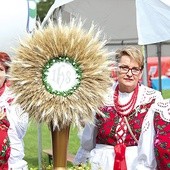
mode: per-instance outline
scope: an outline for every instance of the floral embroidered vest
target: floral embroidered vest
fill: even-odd
[[[7,118],[6,113],[6,109],[3,105],[3,103],[1,107],[0,105],[1,114],[0,121],[0,169],[7,170],[8,168],[8,160],[10,156],[10,143],[8,135],[8,131],[10,124],[8,119]],[[6,87],[7,89],[9,85],[7,81],[0,89],[0,101],[1,103],[6,102],[10,105],[10,103],[11,103],[13,99],[7,95],[8,96],[4,97],[4,93],[6,96]],[[5,102],[4,100],[5,98]]]
[[[116,127],[117,127],[119,123],[120,115],[118,115],[114,107],[115,106],[106,106],[101,109],[105,116],[106,117],[103,117],[97,114],[96,117],[97,121],[98,131],[96,139],[96,143],[99,144],[105,144],[115,146],[117,143],[117,139],[115,135],[116,133]],[[143,120],[148,111],[148,110],[155,101],[155,99],[152,99],[149,103],[141,105],[136,107],[128,117],[127,115],[127,119],[132,131],[138,141],[141,132],[141,128],[142,126]],[[137,144],[132,136],[128,130],[127,129],[126,139],[125,137],[124,144],[127,146],[133,146],[137,145]]]

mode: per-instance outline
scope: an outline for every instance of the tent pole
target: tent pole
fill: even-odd
[[[38,123],[38,170],[42,170],[42,134],[41,127],[41,123]]]
[[[142,77],[143,81],[142,79],[144,85],[148,86],[148,77],[147,64],[147,60],[148,54],[147,49],[147,45],[143,45],[142,47],[143,51],[142,49],[144,57],[144,64],[143,75],[143,79]]]
[[[162,76],[161,68],[162,64],[161,63],[161,42],[157,44],[157,49],[158,63],[158,70],[159,82],[158,80],[159,84],[159,91],[163,92],[162,91],[162,80],[161,76],[162,78],[161,74]]]

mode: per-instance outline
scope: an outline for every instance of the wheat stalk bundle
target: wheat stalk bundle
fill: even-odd
[[[100,112],[99,109],[103,104],[105,91],[111,84],[109,64],[110,66],[110,62],[107,58],[111,55],[105,47],[106,41],[104,38],[100,40],[101,31],[92,24],[88,31],[83,28],[83,23],[80,19],[77,23],[74,19],[69,23],[63,23],[60,19],[57,25],[51,21],[47,27],[43,28],[39,27],[34,31],[33,35],[29,35],[24,39],[20,41],[20,45],[16,50],[16,57],[14,57],[11,63],[10,70],[11,87],[16,95],[15,102],[20,104],[23,109],[33,118],[39,122],[46,122],[48,125],[52,123],[54,127],[60,129],[71,124],[71,123],[80,127],[82,122],[94,122],[94,116],[93,111]],[[69,88],[64,88],[71,78],[69,76],[70,72],[65,73],[64,70],[59,73],[59,69],[55,69],[53,68],[59,66],[61,70],[61,64],[65,64],[64,66],[69,66],[74,72],[74,80]],[[49,74],[55,77],[52,84],[50,81]],[[52,74],[54,70],[57,72]],[[56,87],[57,83],[60,84]]]

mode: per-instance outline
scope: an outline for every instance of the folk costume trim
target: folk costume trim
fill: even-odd
[[[155,112],[160,114],[160,116],[164,121],[169,122],[170,122],[170,100],[168,99],[166,99],[166,100],[158,102],[155,104],[153,109]]]

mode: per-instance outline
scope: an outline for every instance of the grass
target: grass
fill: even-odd
[[[24,140],[25,146],[25,159],[28,163],[29,168],[37,168],[38,166],[38,126],[36,122],[32,121],[30,121],[26,136],[25,136]],[[70,133],[68,149],[70,153],[76,154],[80,144],[79,141],[77,128],[72,128],[70,129]],[[46,124],[42,124],[41,131],[42,135],[42,149],[46,149],[51,148],[51,134],[49,129]],[[170,90],[163,90],[162,93],[164,98],[170,98]],[[48,165],[48,156],[43,154],[42,156],[43,164]],[[70,167],[70,164],[69,165]]]
[[[163,89],[162,94],[164,98],[165,99],[170,98],[170,90],[164,90]]]
[[[33,121],[30,121],[26,135],[24,138],[25,150],[25,158],[24,158],[28,163],[29,168],[37,168],[38,166],[38,129],[39,127],[37,123]],[[77,128],[75,128],[71,127],[70,132],[69,142],[68,147],[69,152],[75,155],[79,147],[79,139],[77,135],[78,131]],[[51,132],[45,123],[41,125],[41,135],[42,141],[41,139],[42,145],[42,149],[46,149],[51,148]],[[47,155],[43,154],[42,153],[42,157],[43,165],[47,166],[48,164],[48,159]],[[72,164],[68,164],[69,167]]]

